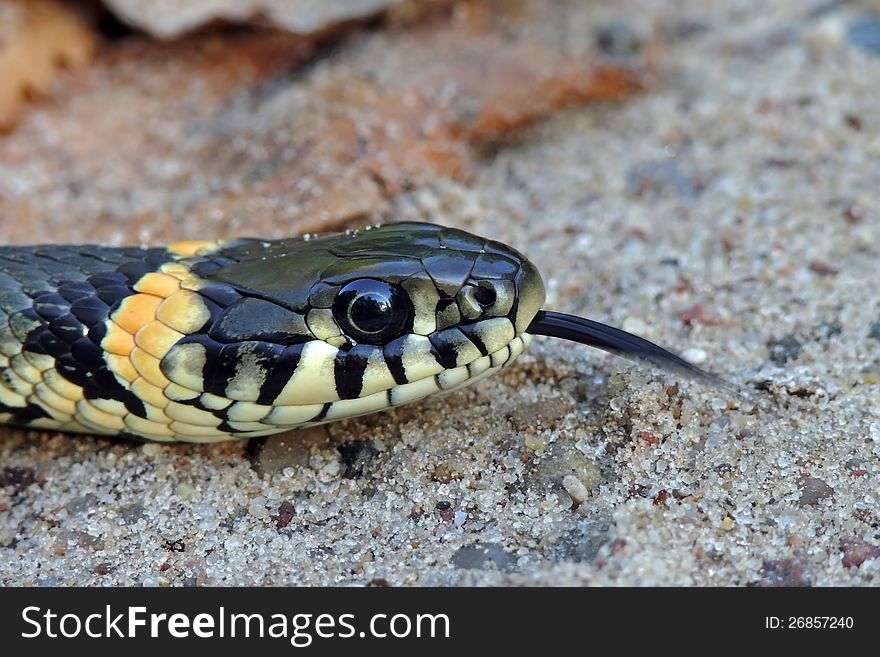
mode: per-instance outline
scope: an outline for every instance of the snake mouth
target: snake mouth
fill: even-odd
[[[614,327],[584,318],[557,312],[541,310],[535,316],[527,329],[528,333],[564,339],[593,347],[631,360],[646,361],[665,369],[678,372],[730,390],[736,390],[735,386],[698,367],[679,356],[643,338]]]

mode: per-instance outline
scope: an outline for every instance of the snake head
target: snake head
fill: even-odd
[[[532,263],[517,251],[501,243],[474,236],[463,231],[427,224],[406,223],[388,225],[349,233],[326,245],[337,259],[325,269],[310,291],[310,301],[313,307],[324,307],[332,300],[331,310],[343,333],[357,341],[382,345],[404,333],[431,336],[450,329],[476,330],[480,327],[507,325],[514,336],[523,334],[544,302],[544,287],[539,273]]]
[[[544,302],[544,287],[537,269],[523,255],[508,246],[455,229],[406,222],[324,236],[273,241],[239,240],[185,261],[198,280],[189,286],[211,301],[211,320],[199,331],[182,339],[162,365],[170,381],[199,382],[217,406],[217,398],[233,400],[242,416],[257,417],[266,409],[262,423],[287,427],[367,413],[466,385],[503,367],[522,352],[532,337],[526,332]],[[229,430],[257,429],[254,423],[231,422]]]
[[[163,375],[174,384],[173,392],[222,422],[218,431],[251,436],[373,412],[465,386],[501,369],[524,351],[535,333],[558,337],[706,376],[701,370],[645,340],[592,321],[541,309],[546,297],[541,277],[534,265],[519,252],[503,244],[454,229],[428,224],[402,223],[329,235],[272,241],[238,240],[184,259],[176,263],[191,273],[184,286],[198,295],[189,297],[203,326],[180,339],[161,361]]]
[[[360,344],[383,346],[407,333],[428,337],[451,328],[472,327],[485,321],[506,319],[513,336],[523,334],[544,302],[544,286],[536,267],[519,252],[503,244],[454,229],[419,223],[400,223],[311,238],[266,242],[243,240],[222,250],[223,266],[206,275],[209,280],[230,284],[246,295],[268,301],[304,316],[308,332],[291,331],[291,337],[316,338],[347,349]]]

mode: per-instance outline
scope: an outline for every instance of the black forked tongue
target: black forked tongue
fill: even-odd
[[[736,393],[741,394],[735,386],[705,371],[682,358],[645,339],[613,327],[591,320],[567,314],[549,311],[539,311],[527,329],[528,333],[570,340],[606,351],[625,358],[648,361],[662,368],[679,372],[708,382]]]

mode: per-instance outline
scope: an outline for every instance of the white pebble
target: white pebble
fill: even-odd
[[[703,363],[707,360],[708,356],[704,350],[697,348],[689,348],[682,353],[683,358],[694,364],[699,364]]]
[[[624,331],[638,335],[644,335],[648,333],[648,327],[644,321],[639,318],[630,316],[625,318],[622,325]]]
[[[580,505],[588,498],[589,494],[588,490],[580,480],[573,475],[566,475],[562,480],[563,487],[575,503]]]
[[[267,499],[263,496],[257,496],[251,500],[248,506],[248,512],[253,516],[257,518],[264,519],[268,518],[269,514],[266,505]]]
[[[844,42],[845,38],[845,27],[841,19],[836,17],[832,17],[824,20],[807,30],[803,37],[803,41],[806,48],[814,54],[820,54],[825,53],[839,49]]]

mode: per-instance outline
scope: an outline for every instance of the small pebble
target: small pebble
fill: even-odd
[[[867,561],[874,560],[880,558],[880,547],[875,546],[860,538],[848,538],[843,541],[841,545],[842,557],[842,564],[846,569],[858,568]]]
[[[596,35],[596,43],[604,54],[614,57],[631,57],[638,54],[644,45],[644,40],[633,24],[622,21],[616,21],[598,29]]]
[[[6,547],[12,544],[16,537],[16,532],[15,528],[11,527],[0,527],[0,547]]]
[[[845,31],[843,24],[838,17],[831,17],[819,22],[806,31],[803,37],[804,46],[812,53],[818,55],[838,49],[844,41]]]
[[[792,335],[788,335],[778,339],[770,340],[767,344],[770,355],[770,360],[780,367],[784,366],[790,361],[796,360],[800,355],[802,349],[802,345],[800,341]]]
[[[805,575],[803,563],[796,559],[781,559],[783,560],[768,561],[764,562],[759,572],[761,576],[760,586],[778,587],[781,586],[787,587],[804,586],[809,586],[810,582]]]
[[[701,364],[707,361],[708,355],[704,350],[697,348],[689,348],[682,353],[682,357],[686,360],[694,364]]]
[[[494,567],[502,571],[509,572],[515,568],[517,558],[512,554],[506,552],[500,544],[490,542],[460,547],[452,557],[452,562],[455,567],[461,569],[480,569],[490,567]]]
[[[821,479],[813,477],[809,477],[803,480],[801,495],[798,502],[799,506],[814,506],[824,499],[831,497],[834,493],[834,489]]]
[[[181,501],[186,501],[192,498],[192,497],[195,492],[195,488],[191,485],[184,482],[177,485],[175,489],[175,493]]]
[[[526,447],[531,450],[537,453],[543,452],[546,448],[546,445],[542,439],[537,436],[533,435],[527,435],[524,440]]]
[[[280,530],[288,526],[294,517],[296,513],[295,507],[292,502],[285,500],[280,505],[277,512],[276,525],[276,529]]]
[[[30,468],[16,467],[5,467],[0,470],[0,488],[8,486],[13,487],[16,492],[21,492],[36,481],[36,476],[34,470]]]
[[[165,449],[160,443],[150,442],[146,442],[141,448],[142,453],[146,456],[151,457],[156,457],[163,453]]]
[[[626,317],[622,324],[622,329],[627,332],[642,336],[648,334],[648,327],[644,321],[636,317]]]
[[[251,500],[248,506],[248,512],[253,516],[260,519],[265,519],[269,518],[269,513],[266,507],[267,499],[263,496],[257,496]]]
[[[579,505],[583,503],[588,498],[589,494],[588,490],[580,480],[573,475],[566,475],[562,480],[562,484],[564,489],[571,497],[573,501]]]

